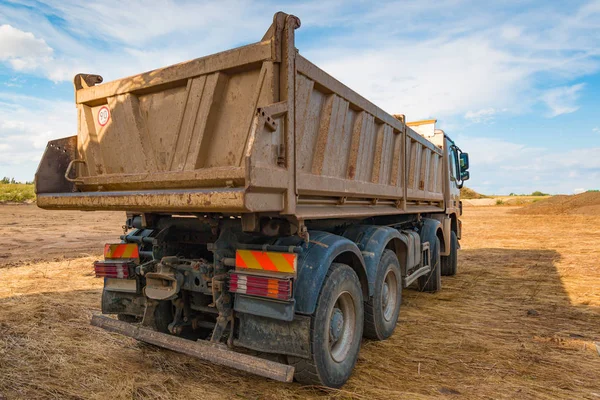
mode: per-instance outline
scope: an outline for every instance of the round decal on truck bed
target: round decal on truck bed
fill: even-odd
[[[98,122],[100,126],[105,126],[108,122],[110,118],[110,112],[107,106],[102,106],[98,112]]]

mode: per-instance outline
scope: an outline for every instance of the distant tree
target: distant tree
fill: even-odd
[[[11,179],[7,177],[3,177],[1,181],[0,182],[0,183],[5,184],[9,184],[11,180],[9,180]]]
[[[542,191],[535,191],[530,194],[533,196],[549,196],[549,194],[541,192]]]

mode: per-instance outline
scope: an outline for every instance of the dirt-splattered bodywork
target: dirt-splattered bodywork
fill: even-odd
[[[79,74],[74,79],[78,121],[78,135],[50,142],[36,174],[37,205],[45,209],[121,210],[128,213],[120,243],[106,244],[103,260],[94,263],[96,276],[104,278],[102,312],[117,315],[121,321],[95,315],[94,324],[147,342],[274,379],[338,387],[347,380],[355,364],[365,323],[365,336],[381,340],[389,337],[397,322],[402,290],[415,282],[421,290],[440,290],[440,257],[455,257],[460,236],[458,188],[469,163],[458,168],[459,148],[429,120],[407,124],[403,115],[389,115],[302,57],[294,46],[294,33],[301,21],[293,16],[278,12],[261,42],[107,83],[98,75]],[[240,348],[270,354],[277,362],[234,356]],[[202,339],[204,344],[193,344],[187,339]],[[387,319],[378,321],[381,306]]]
[[[324,72],[298,53],[294,46],[294,31],[301,24],[297,18],[279,13],[261,42],[100,85],[96,75],[76,75],[75,81],[78,128],[75,149],[65,154],[73,163],[67,172],[64,162],[55,171],[55,185],[42,185],[44,168],[38,172],[38,206],[50,209],[118,210],[164,212],[274,212],[305,219],[439,211],[443,211],[443,182],[444,174],[442,150],[423,138],[404,123],[404,116],[393,117]],[[51,163],[55,155],[49,151],[42,162]]]

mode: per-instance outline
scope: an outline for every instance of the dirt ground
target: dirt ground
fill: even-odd
[[[4,240],[0,269],[0,398],[116,399],[211,399],[215,398],[262,399],[339,398],[371,399],[470,398],[600,399],[600,355],[594,343],[600,341],[600,216],[566,215],[547,216],[514,214],[511,207],[467,207],[463,220],[463,237],[457,277],[443,277],[443,290],[435,295],[406,290],[398,328],[387,342],[364,341],[354,374],[342,390],[327,390],[295,384],[283,384],[220,367],[94,328],[88,325],[92,312],[98,312],[102,282],[93,277],[91,262],[100,256],[103,242],[119,238],[123,214],[89,214],[78,212],[46,212],[31,206],[0,207],[0,233]]]
[[[125,212],[48,211],[40,209],[34,205],[0,205],[0,236],[4,239],[0,250],[0,267],[8,265],[17,265],[27,262],[47,260],[60,260],[66,258],[73,258],[99,254],[105,242],[117,239],[119,235],[123,234],[122,226],[125,222]]]
[[[596,216],[600,216],[600,192],[596,191],[591,191],[575,195],[560,195],[552,196],[516,210],[514,213],[528,215],[549,215],[572,214],[576,214]]]

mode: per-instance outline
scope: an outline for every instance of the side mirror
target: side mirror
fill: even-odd
[[[470,176],[470,173],[467,171],[461,171],[460,178],[461,181],[464,181],[469,180]]]
[[[461,173],[461,180],[464,180],[468,179],[468,172],[467,174],[467,178],[463,178],[463,172],[461,171],[465,171],[469,169],[469,160],[468,153],[460,153],[459,157],[459,161]]]

